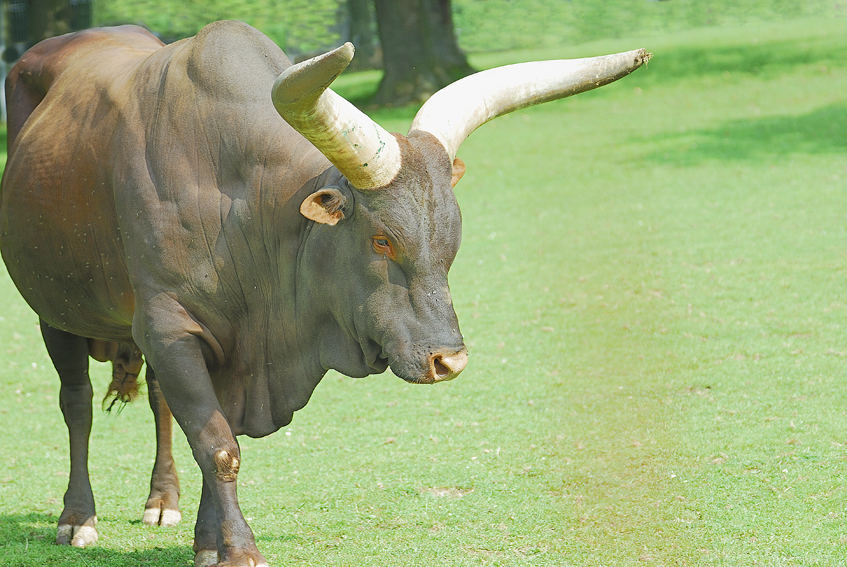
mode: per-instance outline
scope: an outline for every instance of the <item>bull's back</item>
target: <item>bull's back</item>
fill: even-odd
[[[114,204],[114,188],[105,165],[117,158],[112,140],[124,102],[115,97],[113,85],[133,67],[162,45],[159,41],[141,28],[128,27],[109,30],[93,30],[46,40],[29,51],[12,70],[6,85],[9,119],[9,157],[3,178],[0,205],[0,250],[13,281],[32,308],[51,325],[83,336],[116,339],[129,338],[133,301]]]

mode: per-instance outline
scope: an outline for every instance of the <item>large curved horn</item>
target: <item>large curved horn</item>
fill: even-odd
[[[651,56],[645,49],[610,55],[580,59],[530,62],[500,67],[473,74],[443,88],[430,97],[417,113],[410,129],[429,132],[439,139],[452,161],[462,142],[478,127],[489,120],[517,109],[572,95],[607,84],[628,74],[649,60]]]
[[[394,137],[351,104],[328,88],[334,79],[349,65],[354,53],[353,45],[349,42],[336,49],[287,68],[275,81],[272,92],[273,104],[283,118],[322,152],[356,188],[366,190],[379,188],[387,185],[393,180],[400,168],[401,159],[399,145]]]

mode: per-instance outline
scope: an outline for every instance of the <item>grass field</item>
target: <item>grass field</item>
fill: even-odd
[[[647,47],[656,54],[648,68],[606,88],[497,119],[469,138],[460,151],[469,171],[456,190],[464,216],[463,245],[450,276],[454,301],[471,354],[470,364],[459,380],[435,387],[413,387],[388,374],[356,381],[330,373],[291,426],[265,439],[242,441],[241,504],[271,565],[575,565],[847,565],[847,387],[847,192],[847,18],[829,17],[621,37],[561,48],[476,55],[477,66]],[[0,471],[0,566],[116,566],[191,565],[192,530],[200,479],[183,438],[177,436],[177,458],[183,484],[183,525],[152,530],[140,524],[153,452],[153,428],[146,402],[129,406],[119,415],[95,414],[91,464],[102,541],[83,551],[53,546],[67,470],[66,433],[58,407],[58,384],[39,339],[35,318],[4,273],[0,277],[0,417],[4,466]],[[405,132],[414,109],[395,109],[373,113],[387,128]],[[372,86],[368,75],[343,79],[340,90],[354,95]],[[97,364],[93,374],[101,396],[107,384],[107,367]]]

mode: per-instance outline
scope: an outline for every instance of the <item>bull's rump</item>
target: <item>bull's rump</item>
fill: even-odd
[[[128,339],[134,303],[114,206],[113,181],[108,165],[118,159],[114,138],[121,112],[120,77],[162,44],[140,28],[121,28],[114,30],[96,30],[54,38],[35,46],[13,69],[6,84],[9,97],[10,151],[3,179],[0,212],[0,249],[12,280],[31,307],[51,325],[84,336],[111,339]]]

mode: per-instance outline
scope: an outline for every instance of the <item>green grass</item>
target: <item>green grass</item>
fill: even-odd
[[[451,274],[451,290],[472,357],[466,372],[452,384],[413,388],[388,374],[358,381],[330,373],[289,427],[263,440],[244,439],[240,497],[262,549],[273,565],[715,565],[834,566],[846,563],[847,325],[847,194],[847,76],[845,20],[820,18],[612,39],[571,47],[479,55],[486,65],[554,55],[577,56],[640,47],[656,52],[648,68],[603,89],[499,118],[470,137],[460,150],[469,172],[456,188],[464,219],[463,244]],[[31,314],[4,274],[0,279],[0,407],[5,465],[0,472],[0,565],[191,565],[192,528],[200,481],[182,438],[176,454],[182,475],[184,523],[176,529],[151,530],[140,523],[153,451],[152,423],[145,403],[128,406],[121,415],[95,414],[91,463],[102,537],[99,546],[83,551],[51,545],[66,479],[66,435],[58,407],[58,388]],[[413,109],[391,109],[373,115],[392,130],[406,131]],[[108,383],[106,367],[97,364],[95,378],[101,394]],[[347,80],[367,89],[367,76]]]
[[[638,35],[649,37],[702,27],[728,26],[792,20],[804,17],[845,16],[847,6],[842,2],[827,0],[759,0],[739,2],[730,0],[679,0],[667,1],[645,0],[518,0],[452,0],[455,27],[462,47],[471,52],[485,52],[583,43],[600,38],[628,38]]]
[[[732,0],[675,0],[671,1],[625,0],[452,0],[454,27],[461,47],[468,52],[475,53],[580,44],[600,38],[630,38],[636,35],[649,37],[697,28],[794,20],[805,17],[845,17],[847,7],[841,0],[760,0],[739,2]],[[186,0],[177,3],[170,0],[111,0],[94,2],[93,23],[98,26],[125,23],[143,24],[170,40],[193,35],[206,23],[219,19],[240,19],[256,27],[286,49],[298,54],[328,48],[338,43],[347,27],[346,0]]]
[[[180,2],[169,0],[110,0],[94,2],[93,24],[99,26],[131,23],[143,25],[161,35],[166,42],[196,34],[207,23],[222,19],[242,20],[261,30],[279,45],[291,51],[301,53],[332,46],[338,39],[338,27],[336,23],[340,0],[184,0]]]

